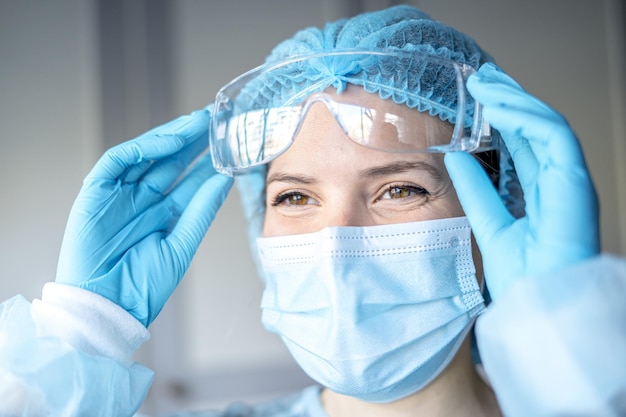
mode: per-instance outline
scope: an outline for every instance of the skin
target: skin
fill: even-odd
[[[445,167],[442,154],[392,153],[379,151],[359,145],[349,139],[323,103],[315,103],[310,108],[294,142],[288,150],[274,160],[268,168],[266,214],[264,225],[264,236],[278,236],[314,232],[329,226],[368,226],[465,216]],[[430,384],[422,390],[395,402],[380,404],[369,403],[324,389],[321,395],[322,404],[330,417],[356,416],[365,417],[385,416],[399,417],[424,415],[433,416],[501,416],[493,393],[477,373],[471,362],[469,337],[445,370]],[[369,106],[405,112],[404,116],[415,129],[413,133],[422,138],[438,138],[442,141],[450,137],[452,127],[438,118],[415,111],[368,93],[358,87],[350,86],[339,97],[332,93],[336,101],[365,103]],[[376,133],[382,137],[395,136],[394,127],[379,120],[375,123]],[[477,270],[481,271],[480,255],[475,248],[474,255]]]

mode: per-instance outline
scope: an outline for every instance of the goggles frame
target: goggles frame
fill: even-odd
[[[268,163],[288,149],[295,139],[308,110],[313,103],[322,101],[333,114],[339,123],[338,114],[334,107],[337,103],[322,92],[326,88],[331,87],[334,80],[326,78],[310,84],[276,107],[251,106],[247,109],[237,109],[237,102],[244,88],[254,80],[285,68],[315,60],[354,57],[368,58],[389,57],[393,59],[418,59],[432,63],[448,66],[454,70],[457,97],[455,110],[445,106],[446,111],[457,115],[449,144],[433,146],[427,148],[403,149],[381,148],[364,144],[351,138],[355,142],[374,149],[390,152],[422,153],[462,151],[471,153],[494,149],[498,147],[497,135],[492,135],[491,128],[482,115],[482,105],[474,100],[473,113],[469,112],[467,97],[471,97],[466,88],[467,79],[477,70],[467,64],[461,64],[446,58],[418,51],[394,50],[369,50],[349,49],[295,56],[278,62],[267,63],[252,69],[234,79],[219,90],[214,101],[213,112],[209,128],[210,151],[215,169],[220,173],[231,176],[240,171]],[[299,109],[298,120],[291,122],[290,126],[296,126],[282,142],[280,146],[268,147],[264,128],[260,138],[255,137],[249,142],[247,136],[241,140],[239,132],[247,130],[246,119],[255,113],[287,111],[294,108]],[[363,87],[368,86],[383,89],[391,89],[391,87],[360,79],[350,82],[350,77],[344,77],[341,81]],[[427,98],[409,91],[401,93],[422,102],[429,102]],[[256,120],[263,120],[257,113]],[[442,109],[442,104],[434,103]],[[232,127],[235,122],[234,134]],[[272,152],[265,152],[266,148]]]

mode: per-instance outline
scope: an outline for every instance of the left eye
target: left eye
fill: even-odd
[[[428,193],[425,189],[416,186],[398,185],[392,185],[383,193],[380,199],[401,199],[411,197],[417,195],[427,195]]]

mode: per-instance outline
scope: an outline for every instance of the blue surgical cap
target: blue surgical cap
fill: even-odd
[[[297,32],[293,38],[280,42],[266,59],[266,64],[280,63],[298,56],[315,56],[306,61],[284,65],[268,74],[261,75],[250,81],[236,100],[243,104],[243,111],[252,108],[265,108],[281,106],[299,96],[303,99],[310,94],[333,86],[340,95],[349,83],[363,87],[365,91],[378,94],[382,99],[390,99],[397,103],[437,116],[444,121],[454,123],[457,117],[456,73],[452,67],[436,62],[417,59],[392,59],[384,56],[322,55],[329,52],[344,50],[391,51],[397,50],[420,53],[443,58],[478,69],[482,64],[493,60],[473,40],[450,27],[429,18],[426,14],[410,6],[398,6],[379,12],[362,14],[351,19],[344,19],[327,24],[324,29],[310,28]],[[473,113],[473,100],[470,95],[467,102],[466,127],[471,124]]]
[[[323,29],[312,27],[297,32],[293,37],[278,44],[266,59],[266,63],[278,62],[297,55],[306,55],[345,49],[385,50],[394,49],[422,52],[452,60],[460,64],[466,64],[478,69],[482,64],[494,61],[473,39],[449,26],[432,19],[426,14],[414,7],[405,4],[378,11],[361,14],[351,18],[327,23]],[[341,92],[347,83],[362,86],[366,91],[379,94],[381,98],[412,107],[452,123],[456,115],[451,109],[456,109],[456,92],[452,90],[452,86],[436,68],[417,65],[389,68],[380,62],[376,65],[338,58],[327,60],[317,60],[308,67],[289,72],[282,77],[270,80],[262,80],[244,91],[250,101],[258,105],[267,102],[267,106],[273,106],[282,100],[280,96],[288,94],[292,96],[296,87],[306,89],[308,85],[315,85],[321,89],[332,86]],[[255,241],[262,233],[265,210],[265,186],[266,166],[258,166],[237,176],[236,182],[248,223],[249,238],[256,257]],[[504,154],[504,186],[501,178],[501,193],[507,194],[511,181],[507,173],[515,175],[508,157]],[[407,92],[422,94],[424,89],[429,89],[430,101],[441,105],[434,105],[412,100]]]

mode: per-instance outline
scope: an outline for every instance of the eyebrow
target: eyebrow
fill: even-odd
[[[317,182],[316,178],[303,174],[288,174],[284,172],[277,172],[268,176],[266,182],[266,186],[273,182],[279,182],[296,184],[307,185],[313,184]]]
[[[411,171],[420,170],[427,171],[435,180],[441,180],[441,173],[436,168],[429,164],[421,161],[401,161],[369,168],[359,171],[359,175],[370,178],[383,177],[389,175]]]
[[[441,180],[441,175],[439,171],[431,165],[427,163],[419,161],[402,161],[378,166],[372,167],[359,171],[358,175],[370,178],[383,177],[389,175],[411,171],[420,170],[428,172],[435,180]],[[273,182],[279,182],[305,185],[309,185],[318,182],[314,177],[303,174],[290,174],[283,172],[277,172],[267,176],[266,186]]]

